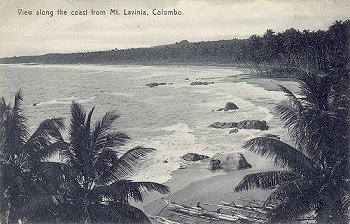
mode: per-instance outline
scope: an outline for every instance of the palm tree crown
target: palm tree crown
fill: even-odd
[[[43,183],[43,179],[39,178],[34,171],[34,168],[45,162],[53,153],[57,152],[64,142],[60,132],[61,129],[64,128],[62,119],[58,118],[48,119],[42,122],[32,135],[29,134],[29,129],[27,123],[27,118],[24,116],[22,106],[22,94],[19,90],[15,95],[14,105],[7,104],[3,97],[0,104],[0,179],[0,204],[1,220],[6,220],[6,222],[17,222],[21,217],[25,205],[36,197],[39,193],[47,191],[48,186]]]
[[[150,153],[154,151],[154,149],[142,147],[136,147],[124,153],[118,151],[119,147],[125,144],[129,137],[124,133],[111,130],[113,122],[119,117],[115,112],[108,112],[92,127],[91,121],[94,108],[87,113],[80,104],[73,102],[71,108],[71,115],[69,133],[69,142],[62,148],[60,152],[64,162],[52,162],[46,166],[41,168],[41,173],[45,173],[52,178],[52,182],[58,182],[60,187],[57,191],[57,196],[51,197],[47,204],[44,214],[48,214],[61,222],[65,222],[112,223],[149,223],[147,216],[140,210],[130,205],[128,200],[142,201],[147,192],[155,190],[161,193],[169,193],[169,189],[164,185],[152,182],[135,182],[127,179],[139,168],[143,159]]]
[[[348,148],[349,144],[348,131],[348,109],[349,101],[347,97],[348,88],[343,88],[344,83],[339,81],[339,76],[330,74],[326,76],[311,76],[304,79],[300,88],[303,97],[298,98],[286,88],[281,87],[288,97],[286,101],[281,102],[276,108],[289,131],[290,136],[296,143],[295,148],[279,140],[266,137],[260,137],[249,140],[243,146],[249,150],[274,160],[276,164],[286,168],[285,170],[254,173],[245,176],[235,189],[236,192],[255,188],[268,189],[272,191],[264,204],[275,204],[274,208],[268,214],[271,221],[283,221],[294,220],[312,211],[316,213],[316,220],[320,223],[346,223],[348,206],[348,182],[349,178],[348,167]],[[343,78],[348,75],[344,74]]]

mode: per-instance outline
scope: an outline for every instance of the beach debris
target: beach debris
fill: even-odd
[[[38,103],[36,102],[37,103],[33,103],[32,106],[37,106]]]
[[[215,170],[222,169],[226,171],[236,170],[247,169],[253,167],[247,161],[245,157],[240,153],[233,153],[229,154],[218,154],[214,155],[214,156],[210,162],[209,169],[211,170]]]
[[[193,81],[195,82],[191,82],[190,86],[191,84],[192,86],[195,85],[205,85],[214,84],[214,82],[207,82],[197,81]]]
[[[239,109],[237,105],[232,102],[227,102],[224,108],[221,108],[216,111],[226,111]]]
[[[179,169],[186,169],[187,167],[187,165],[185,164],[180,164]]]
[[[160,85],[165,85],[168,83],[149,83],[145,85],[151,88],[156,87]]]
[[[195,153],[188,153],[184,155],[181,158],[186,161],[197,161],[210,158],[209,156],[197,154]]]
[[[181,222],[174,221],[169,219],[158,216],[147,216],[150,218],[160,223],[165,224],[181,224]]]
[[[266,121],[264,120],[242,120],[244,121],[234,122],[216,122],[212,123],[209,127],[220,129],[227,128],[247,129],[251,129],[266,130],[269,128]]]

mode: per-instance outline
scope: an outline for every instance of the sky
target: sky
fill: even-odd
[[[239,38],[246,38],[254,34],[261,35],[268,29],[272,29],[276,32],[280,32],[292,27],[300,30],[307,29],[311,30],[326,29],[336,20],[345,20],[350,18],[350,0],[235,0],[164,0],[148,0],[144,1],[138,0],[129,1],[121,0],[102,0],[98,1],[88,0],[0,0],[0,57],[36,55],[50,53],[86,52],[91,51],[145,47],[173,43],[185,40],[192,42],[196,41],[217,40]],[[181,11],[183,15],[175,16],[158,16],[152,15],[153,9],[160,10],[172,10]],[[144,10],[149,16],[123,16],[124,10]],[[37,10],[53,11],[53,16],[47,15],[35,15]],[[71,11],[84,11],[88,10],[88,15],[72,16]],[[106,11],[106,15],[91,15],[91,9],[99,11]],[[20,10],[32,11],[33,15],[19,15]],[[110,9],[118,9],[121,15],[110,15]],[[57,15],[57,9],[67,10],[67,15]]]

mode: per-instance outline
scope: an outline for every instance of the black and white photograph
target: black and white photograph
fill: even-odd
[[[251,224],[349,224],[349,161],[349,125],[350,83],[349,76],[350,0],[100,0],[0,0],[0,224]]]

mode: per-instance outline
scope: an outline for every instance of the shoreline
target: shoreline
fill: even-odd
[[[221,170],[219,171],[213,172],[208,169],[209,160],[208,160],[190,165],[185,169],[180,169],[173,171],[171,179],[163,184],[170,187],[171,193],[168,195],[162,195],[158,193],[150,193],[143,203],[134,203],[133,205],[143,210],[147,215],[154,216],[159,215],[163,217],[172,219],[171,211],[166,208],[163,210],[166,205],[162,199],[162,198],[181,204],[189,206],[195,206],[198,201],[202,204],[208,203],[214,205],[218,205],[222,202],[233,202],[240,204],[239,198],[252,198],[260,200],[265,200],[268,195],[268,191],[255,189],[236,193],[234,189],[244,176],[251,173],[275,170],[280,170],[281,168],[273,165],[273,162],[260,156],[248,151],[243,151],[242,153],[247,159],[248,163],[251,163],[252,168],[248,169],[237,170],[226,172]],[[215,211],[217,206],[206,206],[206,209]]]

